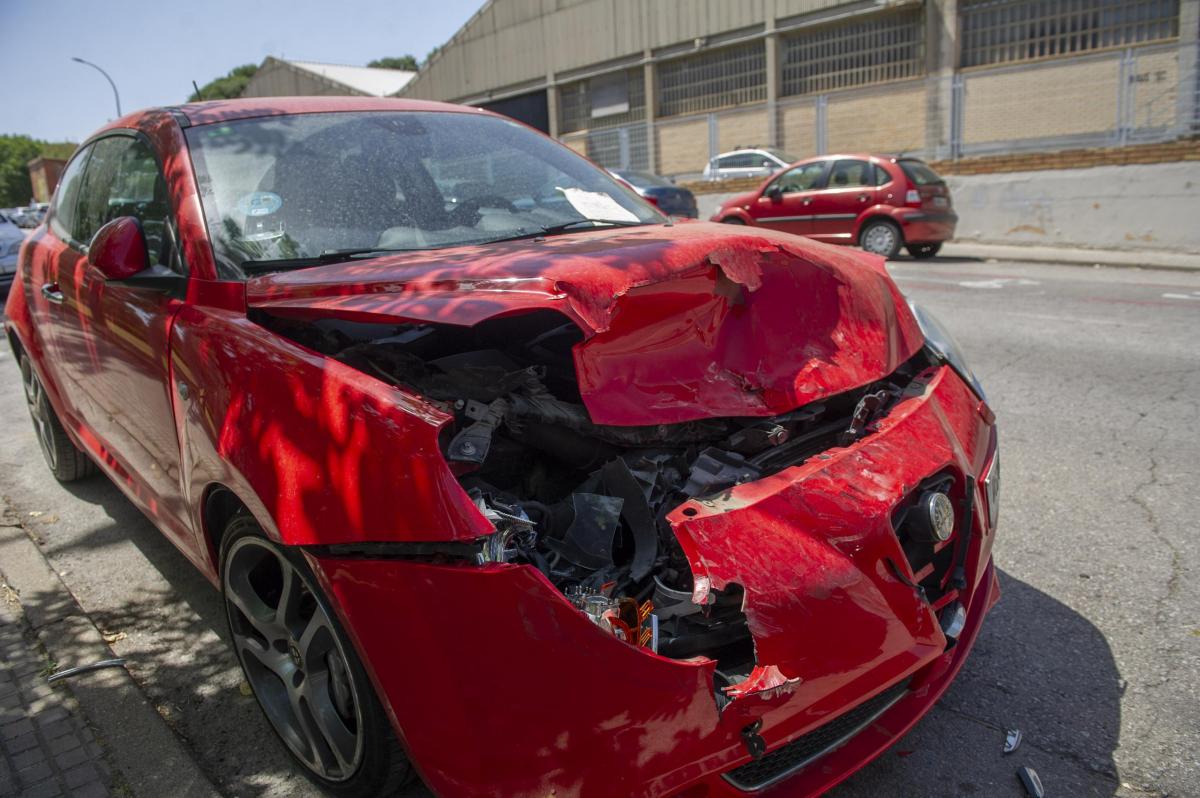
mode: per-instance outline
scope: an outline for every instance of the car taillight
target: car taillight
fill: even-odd
[[[922,201],[919,191],[915,189],[910,189],[906,192],[905,201],[906,205],[920,206]]]

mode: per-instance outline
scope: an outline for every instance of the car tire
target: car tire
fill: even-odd
[[[859,232],[859,245],[863,250],[891,259],[897,255],[904,244],[902,233],[898,225],[886,219],[875,219],[866,223]]]
[[[940,241],[935,243],[909,244],[905,247],[910,255],[916,259],[930,259],[937,255],[942,245]]]
[[[328,794],[342,798],[391,795],[412,778],[412,766],[394,734],[387,715],[354,648],[302,554],[268,540],[253,517],[241,512],[230,521],[223,534],[220,557],[221,588],[231,640],[245,677],[270,726],[305,775]]]
[[[741,225],[745,226],[745,222],[741,219],[736,217],[726,217],[720,221],[725,224]]]
[[[76,446],[69,436],[49,401],[46,391],[28,356],[22,352],[19,364],[27,404],[38,442],[50,471],[59,482],[68,483],[89,477],[97,473],[97,467],[88,454]]]

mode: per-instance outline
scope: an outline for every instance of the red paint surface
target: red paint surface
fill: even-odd
[[[490,531],[439,455],[437,432],[448,418],[421,399],[281,338],[246,318],[247,307],[283,314],[473,324],[499,315],[553,308],[580,326],[586,336],[575,352],[584,400],[595,421],[623,424],[663,423],[713,415],[768,415],[884,377],[922,344],[920,332],[880,260],[784,235],[703,224],[607,231],[323,267],[239,283],[218,282],[184,138],[172,113],[133,114],[112,125],[145,132],[163,163],[191,279],[183,300],[107,285],[79,251],[41,227],[29,240],[8,300],[5,326],[30,356],[70,434],[208,577],[215,578],[213,552],[202,517],[204,498],[218,485],[234,492],[273,538],[290,544],[475,538]],[[713,697],[711,661],[671,661],[617,641],[586,620],[534,569],[522,566],[438,566],[401,562],[311,558],[418,767],[436,791],[464,795],[662,795],[693,787],[710,796],[731,793],[719,773],[749,760],[739,729],[759,719],[769,748],[785,743],[910,675],[913,691],[869,729],[768,795],[816,795],[870,760],[927,711],[959,669],[997,592],[990,562],[992,530],[978,526],[968,556],[967,631],[950,653],[930,609],[881,563],[888,556],[907,569],[887,520],[897,500],[940,468],[981,477],[991,437],[991,413],[948,368],[931,373],[925,394],[907,399],[857,443],[669,515],[696,576],[741,587],[760,666],[720,714]],[[437,105],[351,97],[191,104],[182,111],[195,123],[301,111],[434,109]],[[42,300],[43,283],[63,288],[62,306]]]

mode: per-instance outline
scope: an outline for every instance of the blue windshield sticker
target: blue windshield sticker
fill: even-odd
[[[278,211],[283,204],[282,199],[279,195],[271,192],[253,192],[244,196],[238,201],[237,206],[240,212],[247,216],[256,217],[269,215]]]

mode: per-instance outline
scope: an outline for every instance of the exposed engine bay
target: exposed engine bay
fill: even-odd
[[[717,661],[718,675],[727,686],[743,679],[755,665],[754,645],[743,612],[743,589],[734,583],[719,591],[695,582],[687,560],[665,517],[684,500],[714,496],[740,483],[751,482],[859,438],[900,399],[922,387],[914,378],[930,364],[921,352],[879,382],[769,418],[717,418],[650,426],[607,426],[593,423],[580,396],[572,349],[584,339],[579,327],[554,311],[538,311],[483,322],[472,327],[419,323],[376,325],[333,320],[309,322],[262,314],[255,320],[301,344],[418,395],[455,418],[442,430],[441,452],[478,509],[497,528],[481,552],[484,561],[524,563],[538,568],[575,607],[616,638],[678,660],[702,655]]]

